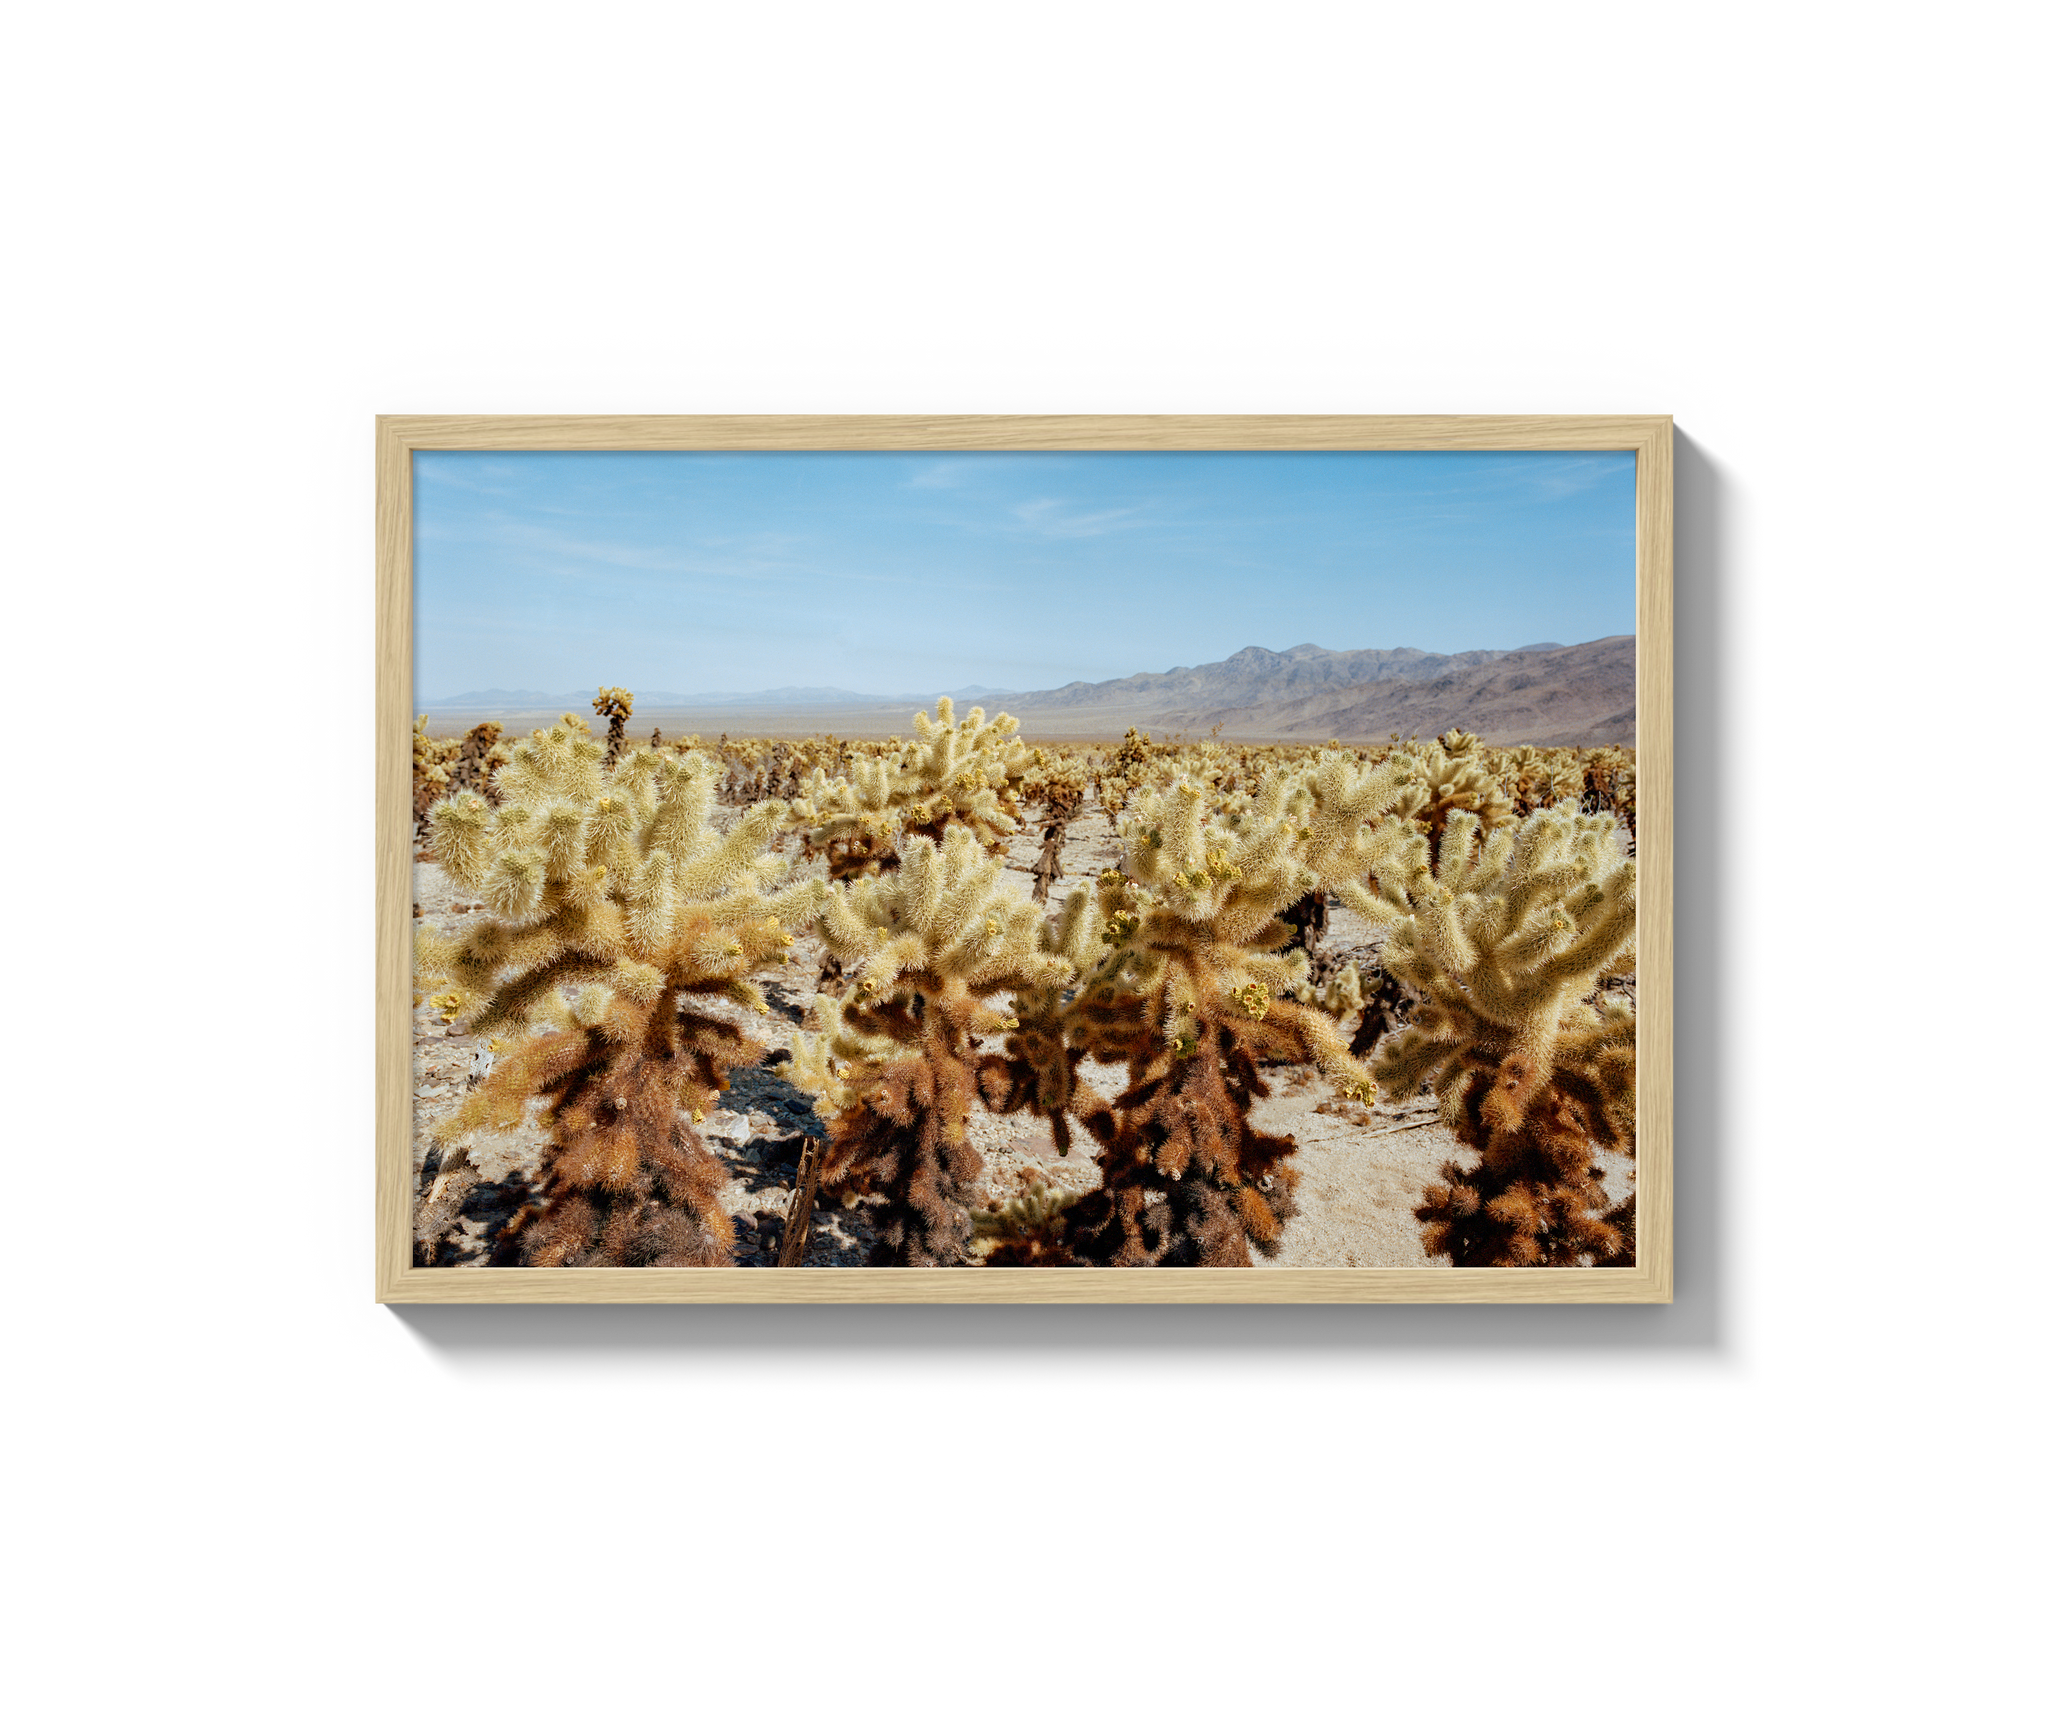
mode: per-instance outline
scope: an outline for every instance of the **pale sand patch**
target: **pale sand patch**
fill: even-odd
[[[1293,1135],[1299,1148],[1291,1161],[1301,1178],[1296,1191],[1297,1213],[1286,1224],[1276,1256],[1254,1258],[1260,1267],[1296,1268],[1367,1267],[1444,1267],[1445,1261],[1424,1255],[1421,1226],[1412,1214],[1448,1157],[1469,1159],[1442,1124],[1433,1120],[1433,1102],[1352,1111],[1367,1119],[1317,1112],[1336,1097],[1331,1083],[1319,1076],[1290,1069],[1267,1071],[1274,1095],[1255,1104],[1252,1121],[1264,1131]],[[1403,1125],[1427,1119],[1421,1128]]]

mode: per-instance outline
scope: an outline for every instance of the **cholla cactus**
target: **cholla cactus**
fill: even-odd
[[[1351,878],[1398,840],[1398,824],[1374,827],[1404,783],[1400,765],[1361,775],[1345,755],[1330,754],[1310,772],[1269,778],[1249,811],[1228,827],[1211,815],[1201,790],[1188,780],[1138,797],[1121,825],[1132,874],[1104,873],[1087,910],[1100,914],[1105,951],[1060,1013],[1066,1040],[1102,1062],[1127,1064],[1130,1072],[1101,1161],[1104,1184],[1068,1212],[1067,1244],[1078,1259],[1107,1264],[1249,1265],[1252,1248],[1274,1250],[1292,1206],[1294,1139],[1260,1133],[1248,1120],[1252,1102],[1267,1094],[1258,1061],[1314,1062],[1358,1099],[1370,1099],[1371,1083],[1325,1012],[1285,998],[1306,981],[1306,961],[1277,953],[1290,931],[1279,913],[1324,878]]]
[[[1131,726],[1118,747],[1110,754],[1094,782],[1098,802],[1113,816],[1124,810],[1135,793],[1141,790],[1160,764],[1150,734]]]
[[[1014,1200],[973,1213],[974,1247],[989,1267],[1027,1267],[1072,1263],[1065,1241],[1066,1214],[1079,1197],[1071,1191],[1042,1183],[1031,1187]]]
[[[1474,814],[1485,828],[1494,828],[1512,817],[1511,803],[1487,768],[1477,737],[1453,728],[1432,743],[1413,749],[1412,781],[1395,806],[1400,815],[1419,823],[1428,837],[1432,857],[1441,843],[1449,816],[1460,811]]]
[[[819,1108],[832,1118],[820,1189],[850,1198],[874,1191],[887,1200],[873,1263],[880,1265],[966,1264],[972,1232],[967,1203],[984,1167],[966,1132],[982,1060],[973,1038],[1017,1028],[1017,1017],[991,1000],[1007,992],[1041,989],[1072,971],[1041,946],[1039,911],[1003,886],[1001,862],[981,849],[968,828],[955,825],[940,842],[908,837],[898,869],[832,893],[818,927],[829,951],[859,976],[845,1007],[823,997],[816,1006],[823,1031],[793,1045],[791,1079],[820,1096]]]
[[[1365,967],[1353,962],[1334,972],[1315,994],[1316,1004],[1335,1019],[1342,1020],[1355,1013],[1360,1017],[1347,1046],[1354,1059],[1367,1060],[1383,1036],[1405,1024],[1412,1008],[1412,1000],[1401,985],[1376,966]]]
[[[1049,900],[1051,886],[1060,878],[1060,859],[1069,824],[1078,812],[1088,790],[1088,777],[1077,761],[1064,756],[1050,756],[1041,750],[1034,753],[1031,766],[1023,774],[1018,791],[1026,803],[1043,806],[1041,849],[1033,868],[1033,900],[1042,906]]]
[[[1421,998],[1410,1027],[1382,1043],[1370,1065],[1389,1096],[1406,1097],[1434,1079],[1440,1111],[1460,1141],[1482,1154],[1472,1172],[1448,1163],[1419,1211],[1428,1251],[1460,1265],[1561,1265],[1624,1262],[1631,1252],[1627,1233],[1596,1215],[1609,1204],[1594,1172],[1594,1147],[1633,1152],[1636,1023],[1625,999],[1586,1000],[1602,977],[1634,968],[1635,874],[1613,818],[1542,812],[1480,840],[1478,819],[1462,811],[1451,815],[1433,868],[1421,837],[1373,869],[1381,891],[1346,890],[1347,904],[1394,925],[1382,955],[1386,970]]]
[[[1506,749],[1487,752],[1484,761],[1517,815],[1525,815],[1550,804],[1547,793],[1549,771],[1545,751],[1533,746],[1524,745]]]
[[[447,790],[450,794],[468,789],[480,792],[489,800],[495,800],[494,778],[497,770],[509,761],[510,749],[501,742],[502,725],[495,721],[484,721],[472,727],[462,739],[456,759],[449,769]]]
[[[1317,1006],[1334,1019],[1340,1020],[1365,1007],[1376,992],[1382,980],[1382,974],[1367,971],[1354,962],[1336,970],[1313,994]]]
[[[1632,748],[1608,747],[1595,750],[1585,757],[1583,809],[1589,812],[1611,811],[1632,831],[1635,825],[1635,756]]]
[[[1503,750],[1488,750],[1484,761],[1489,772],[1495,776],[1518,816],[1545,809],[1576,810],[1607,809],[1600,806],[1580,806],[1585,786],[1582,755],[1574,749],[1520,746]]]
[[[1013,781],[1015,796],[1027,804],[1043,807],[1048,817],[1071,817],[1086,797],[1089,781],[1088,772],[1080,760],[1068,755],[1039,747],[1033,749],[1014,772]]]
[[[432,805],[447,792],[452,770],[460,750],[460,741],[432,739],[428,733],[428,717],[423,714],[416,717],[412,733],[412,781],[415,842],[425,840],[428,813]]]
[[[608,768],[587,723],[572,715],[514,747],[498,777],[499,807],[464,792],[433,809],[435,852],[453,877],[484,896],[492,916],[457,943],[420,931],[415,970],[447,985],[434,999],[447,1021],[511,1040],[486,1079],[441,1131],[445,1143],[479,1127],[514,1127],[537,1097],[550,1128],[540,1196],[506,1231],[507,1256],[530,1265],[723,1264],[733,1235],[715,1196],[725,1174],[693,1129],[732,1065],[757,1060],[762,1050],[702,1002],[719,997],[765,1013],[766,1003],[747,975],[788,960],[792,926],[810,919],[824,899],[823,882],[767,893],[786,865],[765,851],[784,814],[779,804],[756,808],[723,837],[709,825],[710,775],[704,759],[636,751]]]
[[[727,749],[730,760],[726,778],[727,796],[730,803],[743,806],[757,803],[775,796],[770,791],[774,770],[773,743],[767,740],[756,739],[732,743]]]
[[[1079,1121],[1104,1144],[1115,1135],[1114,1114],[1108,1101],[1079,1075],[1079,1065],[1087,1053],[1087,1041],[1069,1031],[1074,1001],[1108,962],[1120,959],[1120,941],[1107,936],[1094,882],[1073,889],[1057,915],[1039,922],[1039,952],[1048,957],[1040,983],[1016,989],[1012,997],[1013,1025],[1000,1057],[983,1059],[978,1085],[984,1102],[999,1115],[1027,1111],[1050,1122],[1058,1156],[1067,1157],[1073,1144],[1071,1121]]]
[[[991,723],[978,706],[956,724],[951,698],[941,698],[933,717],[916,712],[917,741],[881,755],[852,757],[850,777],[827,777],[821,767],[813,772],[793,810],[809,824],[805,837],[807,851],[825,854],[833,880],[876,875],[896,868],[899,837],[910,832],[939,841],[954,826],[964,826],[982,845],[994,847],[1019,828],[1012,778],[1021,775],[1026,755],[1013,717],[1001,714]]]
[[[593,701],[593,707],[599,715],[609,718],[604,758],[607,764],[615,764],[624,749],[626,719],[632,714],[633,694],[624,687],[601,687]]]

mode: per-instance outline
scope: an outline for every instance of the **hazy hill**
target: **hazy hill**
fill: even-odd
[[[940,695],[952,696],[957,702],[981,702],[991,699],[1013,700],[1026,695],[972,685],[947,693],[885,695],[865,694],[832,687],[779,687],[751,693],[684,693],[662,690],[634,691],[635,710],[738,709],[756,706],[791,708],[814,706],[840,708],[873,705],[896,707],[933,704]],[[596,695],[596,687],[558,693],[490,688],[420,702],[415,708],[425,711],[474,711],[491,714],[549,709],[586,710]]]

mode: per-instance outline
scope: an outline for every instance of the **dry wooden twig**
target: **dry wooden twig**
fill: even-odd
[[[778,1268],[801,1267],[806,1249],[809,1227],[827,1145],[827,1141],[816,1136],[807,1136],[798,1167],[797,1187],[785,1219],[784,1232],[777,1260]]]
[[[1406,1122],[1399,1125],[1367,1131],[1362,1138],[1371,1138],[1429,1126],[1445,1126],[1440,1117],[1432,1116],[1419,1120]]]

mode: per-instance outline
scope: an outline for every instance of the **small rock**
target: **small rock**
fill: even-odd
[[[748,1116],[717,1108],[707,1116],[700,1129],[706,1138],[724,1140],[735,1146],[744,1146],[749,1139],[750,1127]]]

